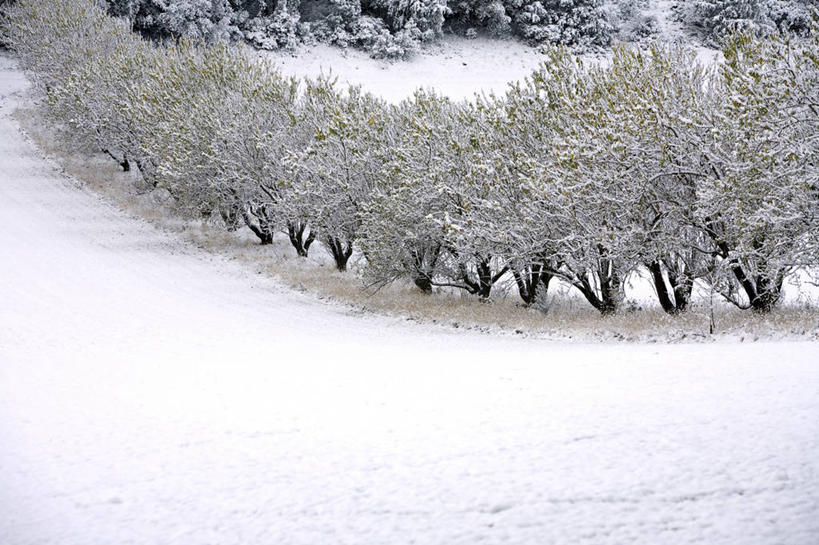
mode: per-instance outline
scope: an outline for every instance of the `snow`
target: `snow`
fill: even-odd
[[[280,69],[284,75],[299,77],[314,77],[321,73],[334,75],[342,85],[360,85],[366,90],[391,102],[397,102],[408,97],[419,87],[432,88],[444,95],[454,99],[467,99],[478,93],[503,93],[511,82],[519,81],[529,75],[545,59],[540,49],[515,39],[495,39],[483,37],[471,39],[447,34],[443,39],[407,61],[372,60],[365,52],[321,44],[302,46],[293,53],[265,52],[259,53]],[[666,0],[650,0],[644,13],[658,20],[658,39],[667,42],[683,42],[695,52],[699,61],[706,65],[722,60],[721,53],[692,41],[684,31],[680,23],[672,19],[671,6],[673,2]],[[584,57],[588,62],[605,63],[608,58],[603,54],[589,54]]]
[[[64,175],[22,136],[12,114],[27,84],[9,57],[0,57],[0,341],[0,542],[5,545],[271,543],[463,544],[492,543],[814,545],[819,532],[819,344],[807,342],[742,344],[644,345],[574,344],[490,336],[412,324],[394,318],[351,316],[345,308],[325,306],[231,262],[197,250],[100,200]]]
[[[539,64],[543,57],[539,50],[516,40],[478,38],[470,40],[448,35],[433,48],[406,61],[393,62],[372,59],[365,52],[319,44],[300,48],[294,53],[265,52],[260,53],[288,76],[314,77],[320,73],[333,74],[342,84],[357,85],[387,100],[396,102],[411,95],[419,87],[432,88],[445,95],[455,99],[469,98],[478,92],[504,92],[509,82],[522,79],[531,73]]]

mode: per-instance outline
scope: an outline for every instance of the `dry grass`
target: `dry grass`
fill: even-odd
[[[696,305],[682,316],[672,317],[655,308],[625,311],[617,315],[604,317],[584,302],[566,293],[550,298],[548,312],[522,307],[510,289],[486,302],[464,294],[442,291],[429,295],[422,293],[409,283],[397,283],[375,292],[365,289],[354,263],[352,272],[338,273],[323,248],[314,245],[309,259],[296,257],[284,235],[269,246],[260,246],[247,230],[231,232],[197,221],[185,221],[177,215],[161,191],[148,192],[136,173],[123,173],[110,158],[85,152],[51,126],[39,106],[18,110],[16,117],[25,131],[38,147],[61,166],[65,172],[127,213],[145,220],[164,230],[176,233],[203,250],[235,260],[253,270],[277,279],[293,289],[311,294],[322,300],[344,305],[351,311],[403,317],[410,320],[489,332],[556,339],[653,342],[704,341],[716,339],[751,341],[770,339],[819,340],[819,311],[814,307],[783,307],[764,317],[724,305],[716,307],[714,317],[714,334],[709,333],[711,321],[710,310],[706,305]]]

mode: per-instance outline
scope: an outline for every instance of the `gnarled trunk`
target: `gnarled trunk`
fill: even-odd
[[[424,293],[431,293],[433,284],[432,277],[434,273],[435,267],[441,253],[441,243],[423,247],[414,251],[412,265],[414,270],[413,279],[414,284]]]
[[[336,267],[339,271],[346,271],[348,262],[353,250],[353,242],[351,241],[342,242],[341,238],[333,237],[327,237],[326,243],[335,261]]]
[[[661,260],[657,260],[646,265],[652,276],[652,280],[661,306],[664,311],[669,314],[676,315],[685,311],[688,307],[693,287],[693,281],[688,274],[679,274]],[[668,278],[667,282],[663,273],[664,269]]]
[[[468,292],[485,299],[490,296],[492,288],[497,281],[509,270],[508,266],[503,267],[499,272],[493,273],[491,265],[491,257],[482,258],[478,255],[476,265],[476,278],[472,277],[465,264],[461,263],[459,267],[460,268],[461,278]]]
[[[621,294],[622,284],[619,272],[614,261],[608,257],[608,253],[605,248],[599,247],[600,257],[596,269],[586,269],[574,274],[574,278],[569,279],[573,286],[579,290],[589,303],[603,315],[610,315],[618,311],[622,300]]]
[[[272,244],[275,232],[272,215],[265,205],[253,206],[255,205],[248,205],[241,208],[243,219],[248,227],[259,239],[261,245],[267,245]]]
[[[519,268],[512,267],[511,271],[515,279],[518,289],[519,294],[525,306],[528,307],[536,302],[541,292],[547,293],[553,275],[543,262],[529,264]]]
[[[288,234],[291,244],[295,249],[299,257],[307,257],[309,249],[315,238],[315,234],[311,231],[305,238],[305,232],[307,228],[307,223],[299,221],[300,222],[289,222],[287,226]]]

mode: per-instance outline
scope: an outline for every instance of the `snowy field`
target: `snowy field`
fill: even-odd
[[[410,324],[397,319],[352,316],[342,308],[323,306],[230,262],[199,251],[100,200],[64,176],[23,137],[11,115],[27,83],[8,56],[0,59],[0,544],[187,544],[590,544],[815,545],[819,540],[819,343],[639,345],[571,344],[481,335]]]

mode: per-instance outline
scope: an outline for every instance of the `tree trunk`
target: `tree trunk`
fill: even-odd
[[[661,306],[664,311],[669,314],[676,314],[676,306],[670,295],[668,287],[663,274],[661,265],[659,261],[654,261],[646,265],[651,274],[654,286]]]
[[[491,265],[491,258],[480,258],[479,256],[476,266],[477,279],[472,279],[465,264],[460,264],[461,279],[465,285],[468,292],[484,299],[486,299],[490,296],[492,287],[510,268],[504,267],[498,272],[493,275]]]
[[[348,262],[353,250],[353,243],[351,240],[344,243],[338,237],[328,237],[326,243],[335,261],[336,267],[339,271],[346,271]]]
[[[668,314],[675,315],[682,313],[688,308],[693,287],[693,279],[687,274],[675,272],[674,267],[668,260],[662,259],[646,264],[652,276],[652,280],[662,309]],[[668,278],[666,279],[663,274],[664,270]]]
[[[431,293],[433,284],[432,279],[435,270],[435,266],[440,256],[441,250],[441,243],[433,245],[428,245],[424,244],[420,248],[413,251],[413,261],[412,265],[414,269],[413,280],[414,284],[424,293]]]
[[[535,263],[523,267],[519,270],[512,268],[511,270],[516,282],[521,299],[523,300],[524,306],[528,307],[535,303],[540,293],[540,285],[547,292],[551,280],[553,276],[544,265],[543,263]]]
[[[307,257],[308,255],[309,248],[315,239],[315,236],[311,229],[310,233],[307,237],[303,236],[307,227],[307,222],[290,222],[287,227],[288,229],[288,234],[291,244],[295,249],[299,257]]]
[[[579,274],[575,274],[572,283],[584,296],[591,305],[604,315],[614,314],[619,310],[621,299],[620,295],[621,287],[621,281],[614,262],[604,257],[599,261],[597,270],[584,270]],[[590,277],[596,279],[596,286],[592,284]],[[605,255],[605,250],[601,249],[601,255]]]
[[[416,276],[413,280],[414,284],[424,293],[432,293],[432,281],[428,276],[424,275],[422,276]]]
[[[764,314],[772,311],[781,296],[781,292],[784,280],[785,272],[782,268],[774,272],[774,278],[770,278],[763,274],[757,276],[756,283],[756,291],[755,298],[751,300],[750,304],[753,311]]]
[[[127,155],[123,155],[122,160],[112,153],[109,149],[103,148],[102,151],[116,161],[120,165],[124,172],[129,172],[131,169],[130,161],[128,159]]]
[[[666,264],[666,269],[668,280],[674,294],[675,314],[679,314],[686,311],[689,305],[693,288],[694,278],[686,271],[680,273],[678,268],[676,271],[673,266]]]
[[[274,233],[271,217],[270,219],[267,212],[263,206],[250,210],[248,206],[244,206],[241,208],[243,220],[248,227],[259,239],[261,245],[267,245],[272,244]]]

